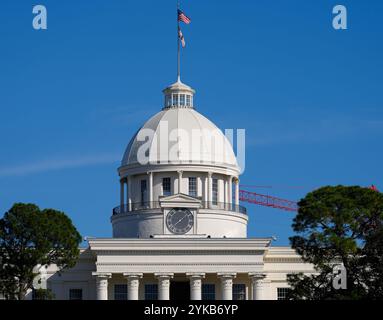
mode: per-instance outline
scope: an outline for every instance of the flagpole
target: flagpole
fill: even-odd
[[[180,9],[180,5],[179,0],[177,2],[177,37],[178,41],[177,44],[178,48],[177,57],[177,81],[180,82],[180,34],[179,36],[180,28],[180,24],[178,16],[178,10]]]

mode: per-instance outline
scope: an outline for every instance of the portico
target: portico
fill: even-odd
[[[96,259],[97,271],[93,272],[97,285],[97,299],[103,300],[114,299],[113,290],[116,285],[125,285],[128,301],[149,298],[148,290],[155,288],[154,296],[159,300],[169,300],[171,295],[171,289],[179,287],[170,284],[183,282],[188,284],[180,287],[190,290],[187,294],[191,300],[200,300],[209,293],[214,299],[233,300],[233,287],[240,288],[245,292],[243,298],[248,299],[260,299],[264,296],[262,292],[263,287],[255,281],[262,278],[263,256],[270,243],[270,239],[191,239],[183,238],[173,239],[166,238],[162,239],[89,239],[90,248]]]
[[[208,274],[200,272],[198,273],[165,273],[131,274],[127,275],[123,274],[110,274],[107,276],[95,273],[92,275],[96,278],[97,286],[97,292],[96,296],[97,300],[116,300],[116,286],[126,285],[126,300],[148,300],[147,286],[156,286],[155,298],[149,300],[202,300],[204,295],[204,300],[209,300],[206,296],[211,294],[210,300],[233,300],[235,294],[237,294],[234,289],[237,284],[244,287],[243,296],[235,299],[252,300],[263,300],[267,293],[267,288],[253,282],[253,277],[248,273],[239,274],[231,272]],[[206,291],[204,284],[207,284],[210,291]],[[177,285],[182,283],[182,287]],[[173,280],[176,276],[177,280]],[[237,282],[237,276],[239,277]]]

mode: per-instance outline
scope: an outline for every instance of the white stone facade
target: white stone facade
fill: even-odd
[[[64,272],[59,276],[54,266],[49,267],[45,272],[46,284],[54,293],[56,299],[65,300],[70,299],[70,289],[81,289],[83,300],[115,300],[115,285],[127,285],[126,299],[135,300],[144,300],[146,285],[157,285],[158,290],[157,299],[167,299],[171,298],[171,282],[188,282],[190,291],[187,296],[192,300],[200,300],[202,296],[202,289],[204,284],[214,285],[214,296],[216,300],[231,300],[233,296],[233,285],[244,285],[245,293],[244,298],[248,300],[278,300],[278,288],[288,288],[286,277],[288,273],[301,272],[308,274],[314,272],[312,266],[304,263],[294,250],[287,247],[270,247],[270,239],[191,239],[163,239],[93,239],[89,240],[90,245],[88,249],[82,249],[78,263],[75,268]]]
[[[164,90],[166,104],[163,110],[148,121],[137,133],[128,145],[119,171],[120,189],[120,206],[116,207],[111,218],[113,237],[105,239],[98,238],[88,239],[89,247],[82,250],[77,264],[74,268],[58,274],[55,266],[40,270],[43,286],[52,290],[56,299],[95,299],[102,300],[125,299],[129,300],[152,299],[230,300],[236,299],[271,300],[283,298],[284,288],[289,288],[286,279],[287,274],[297,272],[314,273],[312,266],[304,263],[294,251],[287,247],[271,247],[272,238],[249,238],[247,232],[248,216],[245,209],[239,205],[239,168],[231,146],[221,132],[223,142],[221,151],[211,148],[204,137],[200,153],[189,153],[184,141],[179,146],[176,161],[164,163],[152,157],[153,152],[158,156],[155,139],[149,140],[149,163],[140,164],[137,155],[143,143],[139,135],[147,128],[157,132],[164,118],[170,128],[190,132],[195,129],[218,130],[213,123],[194,110],[194,90],[179,81]],[[207,160],[214,158],[220,161]]]

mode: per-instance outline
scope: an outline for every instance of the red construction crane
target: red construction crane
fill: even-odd
[[[244,190],[239,190],[239,197],[240,201],[246,202],[259,205],[275,208],[287,211],[294,212],[298,211],[298,206],[296,202],[276,197],[267,195],[260,194]]]

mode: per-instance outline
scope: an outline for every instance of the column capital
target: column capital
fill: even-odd
[[[161,278],[164,279],[169,279],[174,277],[174,273],[158,272],[159,273],[154,273],[154,276],[159,279]]]
[[[239,182],[239,178],[234,176],[233,178],[234,184],[238,184]]]
[[[225,278],[234,279],[236,277],[236,273],[232,272],[220,272],[222,273],[217,273],[217,276],[220,278]]]
[[[92,276],[94,276],[101,279],[107,279],[111,278],[112,274],[110,273],[93,272],[92,272]]]
[[[149,175],[153,174],[153,171],[147,171],[147,175]]]
[[[126,278],[141,278],[143,277],[143,273],[134,273],[126,272],[128,273],[123,273],[123,276]]]
[[[189,278],[196,278],[201,279],[205,278],[205,275],[207,274],[203,273],[196,272],[192,272],[190,273],[186,273],[186,276]]]
[[[210,170],[207,174],[209,178],[212,177],[213,174]]]
[[[251,272],[249,273],[248,274],[248,275],[253,281],[262,280],[266,277],[266,274],[265,273],[257,272]]]

